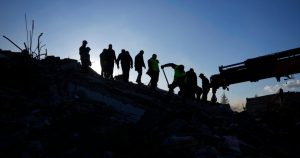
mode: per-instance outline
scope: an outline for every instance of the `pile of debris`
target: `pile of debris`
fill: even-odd
[[[37,60],[23,54],[6,51],[0,51],[0,69],[2,73],[0,85],[0,157],[103,157],[107,158],[122,157],[190,157],[198,158],[211,157],[294,157],[300,154],[298,139],[300,130],[300,119],[299,110],[292,110],[286,107],[279,111],[267,111],[262,115],[253,115],[246,112],[238,113],[231,111],[228,105],[206,103],[189,100],[182,102],[181,98],[177,96],[167,97],[166,91],[160,90],[153,92],[148,87],[125,82],[104,79],[91,69],[87,72],[82,72],[79,63],[75,60],[56,57],[48,57],[42,60]]]

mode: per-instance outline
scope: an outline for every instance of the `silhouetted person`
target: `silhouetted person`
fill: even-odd
[[[108,58],[107,60],[108,56],[108,51],[107,49],[103,49],[102,54],[101,52],[99,56],[100,58],[101,72],[101,76],[105,78],[108,78],[109,76],[107,72],[108,70],[107,71],[108,63]]]
[[[107,74],[109,79],[113,79],[113,75],[114,63],[117,63],[116,58],[115,52],[112,48],[112,44],[109,44],[109,47],[107,51]]]
[[[135,57],[134,63],[135,69],[138,73],[138,75],[136,81],[138,84],[142,84],[141,81],[141,79],[143,67],[146,68],[145,65],[143,56],[144,52],[142,49]]]
[[[81,62],[82,68],[84,71],[88,71],[89,66],[91,66],[90,56],[89,51],[92,50],[88,47],[86,47],[87,45],[87,41],[85,40],[83,40],[82,45],[79,49],[80,58]]]
[[[283,104],[284,93],[282,88],[281,87],[278,91],[279,103],[281,107]]]
[[[277,104],[279,104],[281,107],[283,105],[284,93],[282,88],[280,88],[277,93],[278,94],[273,95],[275,96],[273,97],[271,102]]]
[[[199,102],[200,101],[200,97],[202,93],[202,88],[197,85],[197,76],[193,69],[191,68],[190,70],[186,72],[185,85],[186,90],[187,94],[188,97],[194,99],[196,94],[196,98]]]
[[[184,66],[182,65],[177,65],[173,63],[167,63],[169,64],[162,65],[161,68],[163,69],[165,67],[172,67],[174,70],[174,77],[173,82],[169,85],[168,86],[169,90],[168,94],[170,94],[174,93],[174,89],[177,87],[179,87],[180,91],[179,90],[179,95],[184,95],[185,92],[183,91],[184,89],[184,82],[186,75],[185,71],[184,70]]]
[[[159,77],[159,61],[157,59],[157,55],[155,54],[153,54],[151,58],[148,61],[148,69],[147,73],[150,77],[151,78],[150,83],[150,87],[153,91],[154,90],[157,88],[157,84]]]
[[[202,88],[203,92],[201,100],[203,101],[207,101],[207,96],[210,90],[210,85],[209,81],[207,77],[206,78],[202,72],[199,76],[202,80]]]
[[[123,80],[126,82],[130,81],[129,80],[129,74],[130,68],[133,68],[133,63],[132,58],[129,53],[130,52],[123,50],[125,49],[122,49],[120,54],[119,55],[117,59],[117,66],[119,70],[119,61],[121,61],[121,65],[123,74]]]

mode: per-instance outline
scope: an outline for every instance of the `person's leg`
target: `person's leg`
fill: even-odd
[[[202,93],[202,88],[198,86],[196,86],[196,100],[199,101],[200,101],[200,97]]]
[[[205,102],[207,101],[207,97],[208,91],[206,90],[204,90],[202,96],[202,101],[206,101]]]
[[[137,70],[138,74],[136,81],[137,83],[141,83],[142,70],[139,69]]]
[[[110,66],[109,64],[108,71],[108,77],[109,79],[113,79],[113,72],[114,66],[112,63]]]
[[[126,66],[122,66],[123,76],[123,80],[126,82],[130,81],[129,80],[129,73],[130,67]]]
[[[151,89],[155,89],[157,86],[158,79],[159,75],[158,77],[159,73],[157,72],[153,72],[151,75]]]

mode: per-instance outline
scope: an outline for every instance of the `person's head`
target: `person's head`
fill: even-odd
[[[142,51],[141,49],[140,54],[142,54],[143,56],[144,52],[143,49]]]
[[[152,57],[153,59],[157,59],[157,55],[155,54],[153,54]]]
[[[194,72],[194,69],[192,68],[191,67],[189,71],[191,72]]]
[[[90,47],[88,47],[86,48],[88,52],[91,50]]]
[[[178,68],[178,70],[182,72],[183,70],[184,72],[184,65],[179,65]]]
[[[121,53],[125,53],[126,52],[124,48],[123,50],[122,48]]]
[[[284,93],[283,92],[283,89],[281,87],[278,92],[280,94]]]
[[[199,77],[202,78],[204,77],[204,74],[202,73],[200,73]]]
[[[129,55],[129,51],[125,51],[127,55],[128,53]]]
[[[85,40],[83,40],[82,43],[83,45],[87,45],[88,42]]]
[[[109,44],[109,49],[112,49],[112,44]]]

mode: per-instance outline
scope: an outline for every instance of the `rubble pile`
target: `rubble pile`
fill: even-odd
[[[75,60],[56,57],[48,57],[42,60],[36,60],[22,54],[5,51],[1,51],[0,62],[1,77],[0,90],[0,157],[103,157],[107,158],[122,157],[189,157],[195,158],[210,157],[267,157],[297,157],[300,153],[299,146],[300,118],[298,106],[285,105],[280,109],[265,111],[254,116],[246,111],[239,113],[231,111],[228,105],[204,103],[191,100],[182,101],[181,97],[175,96],[168,98],[165,91],[161,90],[153,92],[148,87],[125,82],[104,79],[91,69],[87,72],[82,72],[79,63]]]

